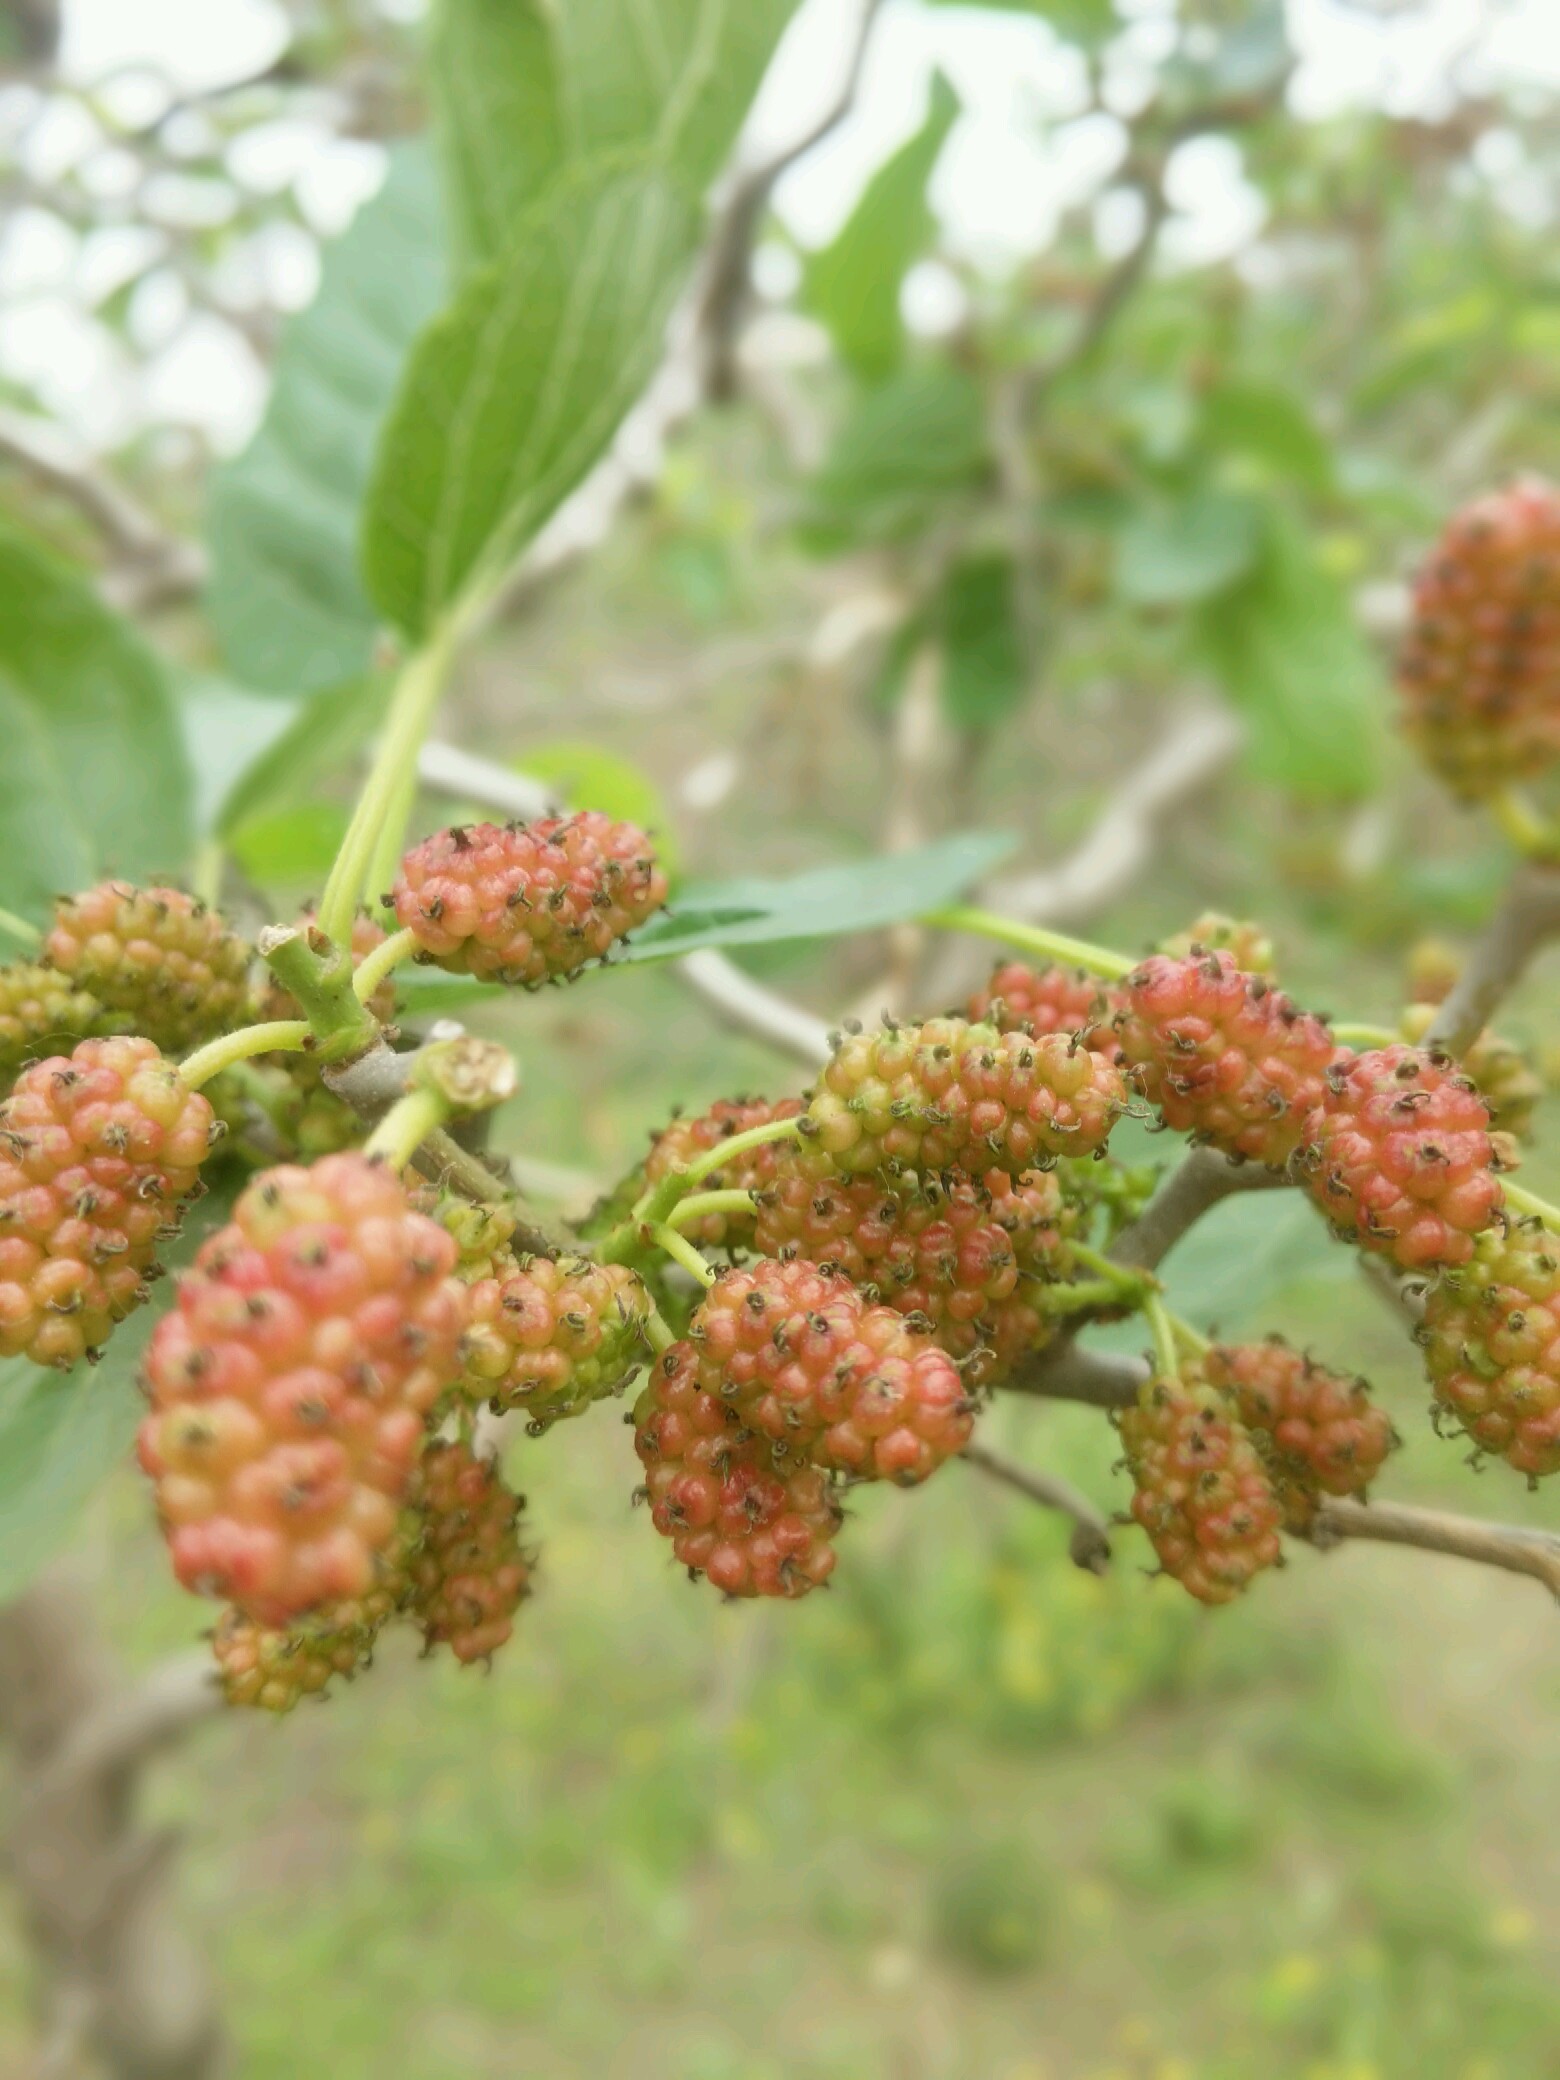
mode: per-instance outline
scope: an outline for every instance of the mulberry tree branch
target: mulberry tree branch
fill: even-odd
[[[1208,1147],[1193,1148],[1162,1184],[1140,1216],[1117,1237],[1109,1253],[1114,1262],[1136,1269],[1153,1270],[1196,1222],[1226,1198],[1237,1193],[1283,1188],[1288,1180],[1258,1165],[1235,1163]]]
[[[1015,1489],[1040,1506],[1068,1516],[1074,1526],[1068,1549],[1076,1566],[1098,1575],[1106,1573],[1111,1557],[1108,1521],[1086,1496],[1060,1477],[1021,1465],[983,1445],[972,1442],[962,1455],[966,1461],[993,1479]]]
[[[1309,1532],[1311,1543],[1324,1550],[1350,1539],[1379,1541],[1463,1559],[1536,1578],[1560,1601],[1560,1535],[1541,1530],[1487,1523],[1440,1511],[1389,1503],[1361,1503],[1346,1498],[1327,1501],[1315,1518]]]
[[[1486,1026],[1498,1005],[1517,983],[1534,957],[1547,942],[1560,937],[1560,868],[1525,862],[1515,870],[1502,902],[1473,949],[1462,975],[1439,1009],[1427,1033],[1425,1045],[1443,1047],[1453,1054],[1462,1054]]]

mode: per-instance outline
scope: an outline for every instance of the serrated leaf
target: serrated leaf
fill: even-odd
[[[943,655],[942,702],[950,721],[959,729],[982,732],[1000,725],[1022,704],[1027,688],[1026,661],[1018,615],[1016,575],[1012,559],[1001,553],[967,557],[950,566],[939,601]]]
[[[892,540],[916,531],[930,508],[980,483],[990,464],[981,391],[969,373],[940,362],[909,368],[861,395],[839,428],[825,463],[813,485],[811,510],[803,528],[811,546],[828,551],[862,538]]]
[[[375,446],[408,353],[420,330],[444,300],[447,283],[437,185],[429,156],[420,146],[396,150],[385,185],[344,234],[324,247],[319,295],[284,330],[266,415],[247,449],[212,473],[207,522],[212,564],[206,604],[226,662],[236,678],[252,688],[294,696],[332,685],[366,670],[379,623],[358,571],[361,508]]]
[[[630,149],[671,167],[690,189],[702,194],[726,158],[797,0],[572,0],[564,7],[533,0],[444,0],[436,13],[429,55],[435,114],[456,236],[469,264],[493,261],[511,247],[526,212],[552,183],[585,160]]]
[[[836,238],[807,260],[801,300],[826,326],[842,359],[866,380],[879,380],[900,363],[906,339],[899,297],[905,274],[927,244],[935,222],[926,199],[927,185],[960,109],[959,97],[940,70],[933,79],[929,109],[921,128],[875,172]]]
[[[186,866],[193,841],[192,782],[172,692],[162,663],[128,624],[105,607],[77,573],[18,533],[0,526],[0,872],[0,904],[35,919],[44,916],[55,893],[83,888],[107,872],[138,878],[177,875]]]
[[[1176,606],[1207,598],[1226,589],[1253,567],[1262,546],[1261,511],[1253,500],[1203,488],[1179,500],[1156,502],[1134,514],[1119,538],[1116,568],[1117,591],[1132,603],[1145,606]]]
[[[481,576],[501,571],[601,455],[660,357],[666,321],[694,251],[699,216],[692,198],[651,165],[614,159],[564,181],[527,215],[505,265],[482,268],[418,340],[378,451],[368,501],[363,554],[369,587],[382,612],[416,642]]]
[[[1256,772],[1306,798],[1352,799],[1369,792],[1379,778],[1383,753],[1385,704],[1378,664],[1356,624],[1347,592],[1317,561],[1302,527],[1286,514],[1271,514],[1260,561],[1248,580],[1205,607],[1198,630],[1202,653],[1249,724],[1248,756]]]

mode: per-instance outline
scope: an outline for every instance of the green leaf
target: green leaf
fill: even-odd
[[[435,17],[429,57],[434,110],[457,239],[469,264],[492,261],[510,249],[525,213],[558,177],[601,154],[629,150],[657,160],[702,195],[726,158],[797,0],[569,0],[565,7],[539,0],[444,0]]]
[[[835,240],[808,259],[801,300],[825,324],[843,360],[869,381],[885,377],[902,359],[905,337],[899,293],[905,274],[927,244],[935,223],[926,199],[927,185],[960,109],[959,97],[941,71],[934,76],[928,113],[920,129],[876,171]]]
[[[263,889],[316,889],[323,885],[347,831],[347,810],[335,802],[314,802],[254,817],[231,834],[227,842],[243,874]]]
[[[364,560],[370,591],[386,616],[417,641],[473,584],[501,570],[603,453],[661,355],[665,325],[695,248],[699,215],[692,198],[648,164],[596,164],[552,190],[517,229],[511,259],[473,275],[452,306],[425,330],[414,351],[377,455],[365,517]]]
[[[352,759],[374,730],[386,700],[382,681],[372,675],[326,690],[291,711],[281,710],[286,727],[268,740],[223,793],[217,825],[220,834],[232,834],[254,821],[293,807],[301,793]],[[264,704],[276,713],[276,702]]]
[[[1303,403],[1292,391],[1272,385],[1230,381],[1213,388],[1203,401],[1202,438],[1212,448],[1241,454],[1261,462],[1276,476],[1315,491],[1327,491],[1334,479],[1332,451]]]
[[[0,1363],[0,1602],[14,1596],[63,1545],[84,1502],[126,1456],[145,1408],[135,1381],[141,1358],[163,1306],[142,1307],[116,1328],[97,1367],[81,1365],[65,1373],[40,1368],[18,1358]],[[218,1190],[186,1216],[185,1231],[174,1251],[175,1261],[187,1261],[202,1240],[229,1216],[233,1192]]]
[[[227,664],[237,679],[259,690],[296,695],[330,686],[366,670],[378,621],[358,573],[360,512],[375,445],[413,340],[445,299],[446,278],[437,187],[429,157],[420,147],[397,149],[384,186],[343,235],[323,249],[320,294],[284,331],[266,415],[247,449],[212,473],[208,525],[212,567],[206,604]]]
[[[630,821],[654,838],[657,858],[671,880],[676,881],[677,859],[669,811],[661,788],[640,766],[588,739],[559,739],[529,748],[517,768],[553,789],[570,808],[599,810],[617,819]]]
[[[192,848],[192,784],[173,696],[162,664],[128,624],[103,606],[79,575],[21,535],[0,526],[0,896],[0,904],[34,918],[44,916],[55,893],[86,887],[106,872],[146,879],[182,873]]]
[[[1026,662],[1017,609],[1016,573],[1010,556],[990,552],[956,562],[947,573],[940,600],[943,653],[942,700],[949,719],[959,730],[980,731],[997,727],[1023,703],[1027,686]]]
[[[1302,797],[1353,799],[1370,791],[1380,776],[1384,745],[1384,702],[1378,664],[1355,622],[1345,588],[1320,566],[1298,521],[1274,512],[1258,566],[1242,585],[1206,606],[1199,629],[1200,649],[1250,726],[1249,758],[1256,772]]]
[[[956,900],[1014,849],[1016,840],[1011,834],[966,832],[912,851],[812,870],[786,879],[746,878],[685,888],[673,909],[652,920],[628,941],[619,959],[631,963],[668,959],[708,946],[734,946],[840,936],[909,920]]]
[[[929,510],[961,491],[974,490],[988,471],[989,453],[980,388],[969,373],[940,362],[912,367],[863,393],[843,422],[812,490],[812,506],[803,528],[810,545],[828,551],[860,539],[897,539],[917,530]]]
[[[1254,500],[1201,488],[1178,501],[1154,504],[1135,513],[1119,539],[1116,569],[1116,589],[1126,600],[1141,606],[1176,606],[1207,598],[1229,587],[1253,567],[1261,546],[1261,513]]]

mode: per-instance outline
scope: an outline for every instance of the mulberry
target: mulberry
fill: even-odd
[[[521,1546],[519,1524],[524,1501],[507,1486],[495,1464],[477,1456],[465,1442],[451,1442],[430,1447],[417,1474],[412,1500],[416,1532],[406,1567],[408,1612],[422,1627],[428,1650],[446,1643],[460,1663],[487,1660],[511,1637],[515,1612],[529,1593],[535,1558]]]
[[[215,1117],[206,1098],[190,1091],[150,1040],[128,1036],[84,1041],[68,1056],[48,1058],[25,1069],[0,1110],[0,1355],[26,1354],[37,1363],[65,1367],[96,1354],[113,1327],[146,1297],[146,1281],[157,1275],[156,1244],[176,1232],[182,1204],[200,1189],[199,1169],[217,1135]]]
[[[1003,1032],[1024,1032],[1037,1036],[1052,1033],[1085,1033],[1114,1008],[1104,984],[1085,970],[1050,964],[1036,969],[1017,960],[996,965],[986,985],[969,999],[968,1017],[971,1022],[989,1022]]]
[[[737,1135],[776,1121],[799,1116],[802,1102],[793,1098],[777,1101],[741,1098],[718,1101],[709,1111],[693,1119],[677,1119],[655,1138],[645,1165],[644,1180],[651,1186]],[[770,1185],[786,1142],[752,1147],[701,1180],[700,1191],[729,1190],[762,1191]],[[705,1249],[751,1245],[754,1216],[727,1213],[706,1215],[682,1228],[690,1241]]]
[[[1291,1530],[1304,1530],[1323,1496],[1362,1496],[1399,1440],[1388,1417],[1372,1399],[1364,1380],[1340,1378],[1275,1337],[1256,1345],[1214,1346],[1205,1357],[1208,1382],[1231,1396],[1242,1422],[1264,1451]]]
[[[1137,1405],[1122,1412],[1117,1420],[1135,1490],[1131,1515],[1148,1534],[1164,1570],[1200,1602],[1222,1605],[1242,1593],[1258,1572],[1279,1562],[1282,1508],[1260,1454],[1238,1420],[1231,1401],[1196,1373],[1152,1379],[1142,1388]]]
[[[644,834],[632,825],[591,811],[524,824],[484,824],[441,831],[412,849],[403,860],[392,898],[400,924],[414,933],[423,957],[448,970],[529,988],[574,976],[665,903],[668,883]]]
[[[166,1051],[177,1052],[241,1024],[249,1001],[249,950],[214,911],[182,891],[167,887],[144,889],[110,881],[59,903],[42,951],[49,965]]]
[[[463,1391],[474,1400],[488,1400],[496,1410],[523,1410],[535,1432],[583,1411],[592,1403],[620,1391],[647,1355],[646,1326],[650,1303],[642,1281],[629,1267],[575,1258],[525,1257],[509,1272],[481,1279],[471,1290],[471,1311],[464,1352]]]
[[[176,1574],[187,1589],[228,1599],[263,1626],[279,1629],[324,1604],[371,1595],[385,1586],[401,1503],[423,1445],[427,1416],[458,1375],[468,1290],[453,1276],[457,1246],[445,1229],[412,1208],[400,1180],[387,1167],[359,1154],[340,1154],[305,1169],[286,1165],[258,1175],[239,1197],[232,1222],[204,1243],[151,1341],[145,1366],[151,1406],[138,1439],[141,1463],[154,1482]]]
[[[1501,1222],[1480,1238],[1465,1269],[1445,1273],[1428,1295],[1419,1335],[1438,1407],[1452,1417],[1478,1447],[1501,1457],[1532,1481],[1560,1471],[1560,1241],[1532,1219]]]
[[[0,968],[0,1079],[10,1079],[28,1061],[43,1052],[56,1050],[59,1044],[105,1033],[109,1028],[108,1016],[96,999],[48,966],[21,963]]]

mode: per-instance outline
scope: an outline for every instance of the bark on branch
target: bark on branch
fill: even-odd
[[[1108,1521],[1086,1496],[1060,1477],[1018,1464],[983,1445],[973,1442],[964,1450],[963,1458],[988,1476],[1016,1490],[1041,1507],[1066,1515],[1074,1526],[1068,1546],[1074,1564],[1099,1576],[1107,1571],[1111,1558]]]
[[[1535,955],[1549,941],[1560,936],[1560,868],[1527,862],[1515,871],[1502,902],[1473,949],[1462,975],[1439,1009],[1426,1036],[1425,1045],[1443,1047],[1453,1054],[1462,1054],[1485,1028],[1499,1004],[1516,984]]]
[[[1456,1557],[1537,1579],[1560,1601],[1560,1535],[1534,1529],[1487,1523],[1440,1511],[1388,1503],[1364,1503],[1339,1498],[1328,1502],[1318,1513],[1309,1531],[1310,1542],[1323,1550],[1349,1539],[1378,1541]]]
[[[1283,1188],[1288,1180],[1258,1165],[1234,1163],[1211,1148],[1194,1148],[1165,1180],[1138,1219],[1121,1232],[1109,1252],[1113,1260],[1134,1269],[1154,1270],[1188,1230],[1222,1200],[1236,1193]]]

